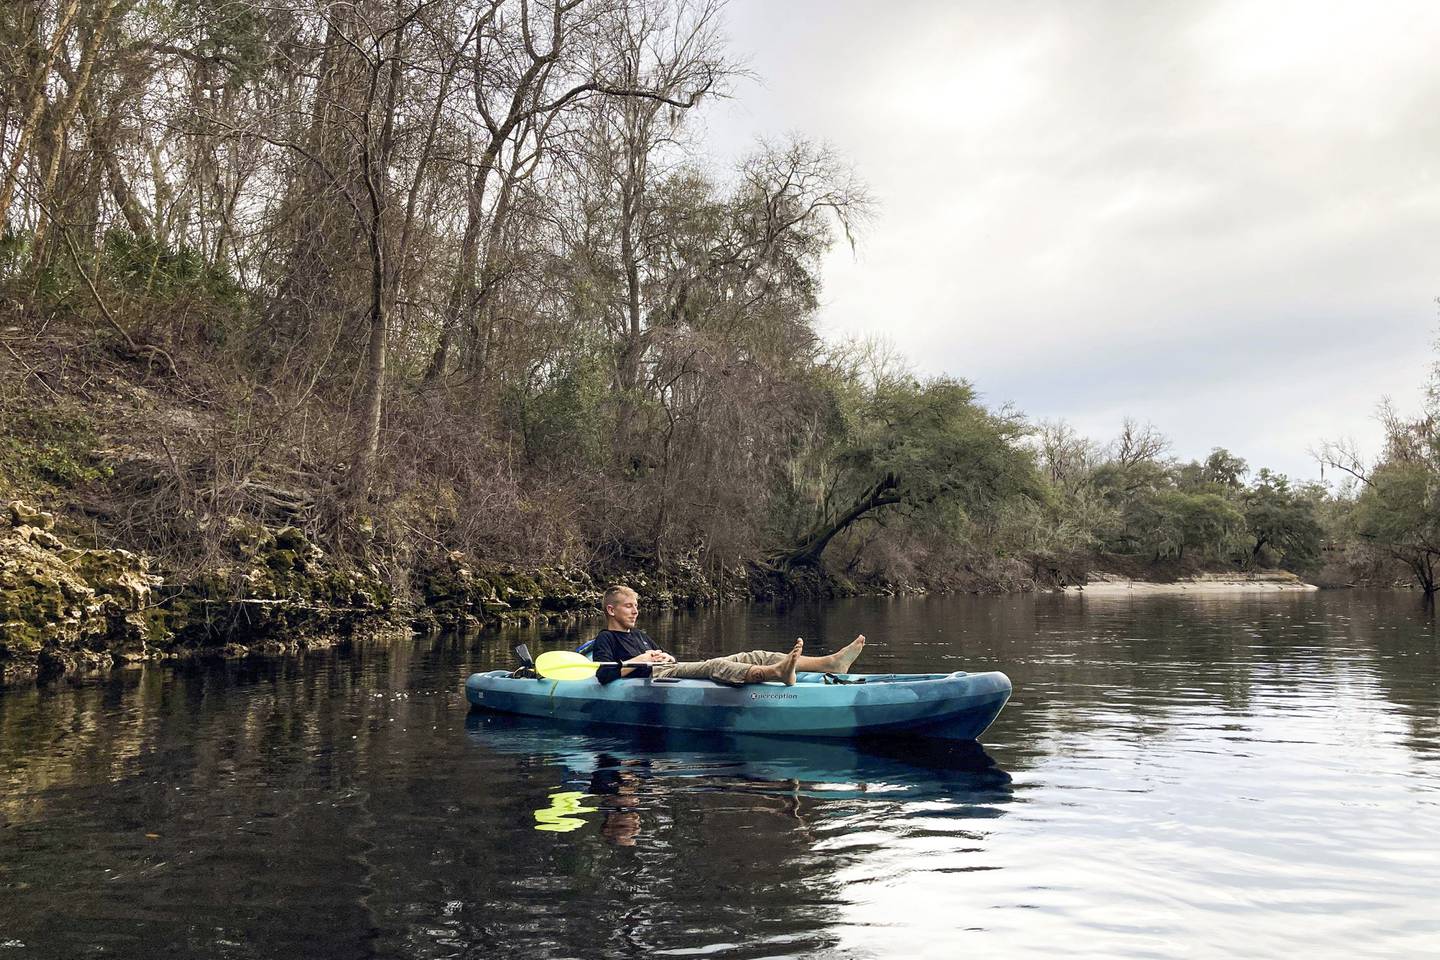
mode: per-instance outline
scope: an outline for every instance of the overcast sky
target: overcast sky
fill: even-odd
[[[989,405],[1010,402],[1032,418],[1065,418],[1084,434],[1108,440],[1126,415],[1153,422],[1187,459],[1218,445],[1301,479],[1319,475],[1308,450],[1325,440],[1351,436],[1372,452],[1379,445],[1374,406],[1387,394],[1404,410],[1417,409],[1436,337],[1440,268],[1440,2],[1051,2],[922,0],[732,0],[727,17],[731,48],[759,76],[706,114],[707,150],[722,162],[749,150],[757,135],[779,140],[792,131],[830,143],[850,159],[879,202],[857,252],[837,249],[826,262],[821,327],[828,336],[880,334],[892,341],[920,373],[960,375],[975,384]]]

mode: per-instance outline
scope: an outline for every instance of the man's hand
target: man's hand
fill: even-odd
[[[651,664],[666,664],[675,662],[674,658],[669,654],[659,650],[649,650],[624,662],[624,665],[629,666]]]

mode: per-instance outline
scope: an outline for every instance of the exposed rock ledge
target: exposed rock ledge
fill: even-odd
[[[168,585],[144,557],[119,549],[87,549],[72,545],[57,533],[55,516],[15,500],[0,510],[0,686],[138,661],[242,655],[253,652],[278,654],[329,646],[348,637],[392,627],[394,600],[377,572],[342,564],[308,541],[300,530],[236,527],[233,556],[207,570]]]
[[[1250,575],[1240,574],[1202,574],[1169,582],[1141,581],[1096,574],[1085,586],[1066,586],[1064,593],[1102,596],[1164,594],[1195,594],[1305,592],[1318,590],[1316,586],[1305,582],[1292,574],[1281,572],[1267,572]]]
[[[79,549],[66,544],[53,533],[54,517],[18,501],[8,504],[0,521],[0,686],[44,672],[61,672],[87,666],[144,658],[147,641],[156,628],[151,610],[153,591],[158,582],[144,559],[124,551]]]

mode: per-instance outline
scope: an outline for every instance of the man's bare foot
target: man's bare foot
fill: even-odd
[[[796,683],[797,663],[803,650],[803,639],[798,637],[790,652],[781,660],[771,665],[751,667],[746,678],[747,683],[781,682],[788,686]]]
[[[781,674],[779,679],[786,685],[794,685],[796,681],[797,663],[803,652],[803,638],[798,638],[791,650],[778,665]]]
[[[845,674],[849,672],[850,668],[862,653],[866,642],[865,636],[861,634],[845,647],[831,655],[836,668],[828,672]]]

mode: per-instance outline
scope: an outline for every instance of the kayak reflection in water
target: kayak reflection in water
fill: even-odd
[[[596,805],[582,811],[588,813],[599,812],[604,815],[599,832],[605,841],[615,846],[634,847],[643,832],[642,809],[666,803],[676,791],[644,758],[623,759],[607,753],[595,755],[596,768],[590,776],[587,793],[579,796]],[[799,803],[804,789],[800,781],[700,774],[698,778],[706,781],[708,789],[744,790],[758,806],[764,807],[763,798],[773,796],[782,802],[782,812],[808,833],[810,825]]]
[[[639,595],[627,585],[615,585],[607,588],[602,602],[607,626],[593,640],[590,652],[592,660],[606,664],[597,670],[596,677],[602,685],[623,677],[704,679],[732,686],[769,682],[795,683],[797,671],[846,674],[862,652],[866,641],[863,634],[837,652],[823,657],[803,656],[803,639],[798,639],[788,653],[752,651],[697,662],[678,662],[642,631],[635,629],[639,613]]]
[[[690,810],[690,796],[744,798],[742,808],[782,814],[807,831],[817,820],[855,817],[998,818],[1016,798],[1011,775],[975,741],[893,738],[804,740],[658,728],[597,727],[593,724],[474,712],[464,721],[471,741],[493,760],[511,758],[506,769],[530,771],[537,763],[561,770],[554,779],[542,777],[534,815],[537,830],[554,833],[598,832],[605,842],[631,847]]]

